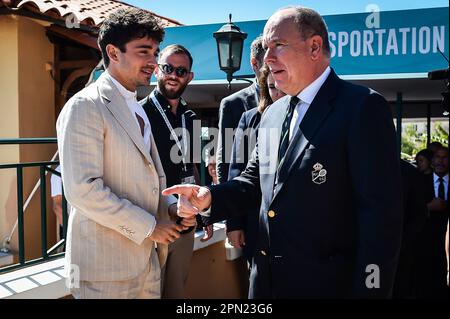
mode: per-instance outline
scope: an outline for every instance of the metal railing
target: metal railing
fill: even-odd
[[[60,176],[62,175],[50,166],[58,165],[60,161],[45,161],[41,162],[16,163],[6,164],[0,164],[0,169],[15,169],[17,178],[17,206],[18,210],[17,215],[18,243],[18,255],[19,263],[3,267],[0,267],[0,274],[9,271],[63,256],[64,252],[60,253],[56,252],[59,248],[64,246],[66,237],[68,220],[67,209],[67,202],[64,195],[64,190],[62,186],[62,211],[63,231],[60,235],[60,240],[52,247],[48,250],[47,243],[47,189],[46,176],[47,172]],[[23,169],[28,167],[39,167],[40,175],[39,179],[36,185],[40,186],[41,242],[41,257],[33,260],[25,260],[25,241],[24,214],[28,206],[24,205],[23,178]],[[37,144],[57,144],[57,138],[18,138],[16,139],[0,139],[0,145]],[[8,246],[15,229],[15,225],[10,235],[5,241]],[[34,196],[34,191],[29,196]],[[28,205],[30,198],[26,202]]]

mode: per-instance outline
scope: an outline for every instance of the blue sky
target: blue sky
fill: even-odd
[[[188,25],[192,25],[228,22],[228,13],[232,13],[234,21],[265,20],[278,8],[294,4],[300,4],[314,9],[323,15],[340,14],[360,12],[365,12],[366,6],[370,4],[375,4],[379,7],[381,11],[439,7],[448,7],[448,0],[377,0],[373,1],[353,0],[305,0],[300,2],[281,0],[226,0],[222,1],[212,0],[123,0],[123,1],[136,6],[147,9],[163,16],[177,20],[182,23]]]

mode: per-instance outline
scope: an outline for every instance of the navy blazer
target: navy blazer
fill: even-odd
[[[277,171],[277,157],[281,128],[289,102],[289,96],[279,99],[263,114],[258,133],[258,144],[244,172],[238,177],[222,185],[211,187],[212,202],[210,222],[221,220],[230,215],[238,215],[247,211],[262,197],[257,245],[251,274],[249,298],[383,298],[391,296],[401,239],[402,227],[402,204],[400,170],[395,131],[389,106],[384,98],[372,90],[342,80],[332,71],[311,104],[289,146],[284,163]],[[379,269],[380,288],[371,288],[374,265]],[[318,175],[320,165],[322,173]]]
[[[229,128],[235,130],[243,113],[257,106],[258,102],[257,84],[253,82],[253,84],[233,94],[222,99],[219,110],[219,134],[218,138],[216,162],[217,162],[217,175],[219,183],[227,182],[228,178],[228,174],[230,157],[229,152],[234,138],[230,140],[225,140],[226,135],[224,129]]]

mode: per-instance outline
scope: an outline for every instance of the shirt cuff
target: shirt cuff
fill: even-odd
[[[208,209],[204,210],[198,213],[200,214],[200,215],[204,217],[208,217],[209,218],[211,214],[211,212],[212,202]],[[211,194],[211,190],[210,187],[206,186],[210,192]]]
[[[204,217],[210,217],[211,213],[211,206],[205,211],[201,211],[199,214]]]

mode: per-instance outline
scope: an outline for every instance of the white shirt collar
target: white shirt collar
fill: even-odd
[[[435,185],[437,183],[439,183],[439,176],[435,173],[433,173],[434,181]],[[443,178],[443,182],[446,184],[448,184],[449,176],[449,174],[446,174]]]
[[[105,72],[104,72],[106,76],[108,76],[115,85],[117,88],[119,92],[123,97],[126,100],[136,100],[137,96],[137,92],[136,91],[134,92],[128,90],[119,82],[106,70]]]
[[[327,67],[323,73],[315,80],[309,85],[300,92],[297,96],[301,101],[306,103],[311,104],[321,87],[324,83],[329,75],[331,71],[331,69],[328,65]]]
[[[131,114],[135,121],[138,130],[141,130],[139,122],[136,116],[136,114],[142,118],[144,122],[144,135],[143,137],[145,146],[146,146],[148,151],[150,151],[151,145],[150,134],[151,136],[151,128],[149,120],[143,108],[137,101],[137,92],[132,92],[128,90],[115,79],[114,80],[113,76],[107,71],[103,73],[110,78],[117,88],[119,92],[123,97],[127,106],[131,113]]]

